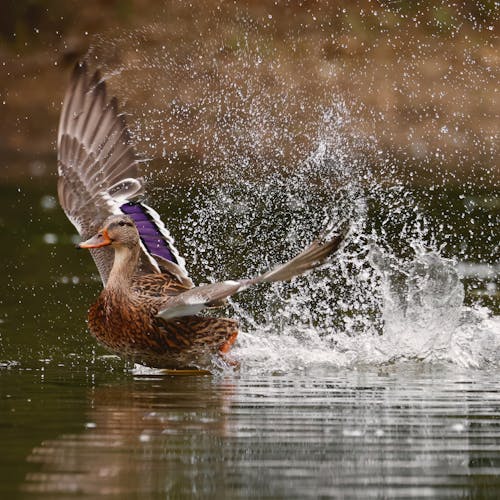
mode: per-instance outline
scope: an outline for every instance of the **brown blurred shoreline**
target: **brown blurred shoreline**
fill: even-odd
[[[340,98],[351,107],[350,118],[342,131],[372,143],[396,164],[407,165],[422,173],[412,180],[415,184],[429,183],[442,174],[451,182],[499,183],[500,175],[498,164],[498,11],[493,2],[455,2],[457,9],[448,8],[445,2],[423,1],[412,7],[410,2],[331,1],[281,2],[250,1],[189,3],[177,1],[157,2],[150,0],[67,2],[8,2],[4,5],[8,16],[1,22],[0,55],[0,180],[5,181],[50,175],[55,172],[55,137],[60,105],[74,61],[86,57],[94,68],[100,67],[126,110],[140,152],[147,156],[198,160],[213,156],[215,163],[228,160],[217,151],[227,141],[227,150],[247,149],[247,157],[268,158],[278,154],[276,161],[300,160],[310,150],[318,121],[318,112]],[[259,131],[259,144],[234,140],[235,132],[224,136],[220,113],[225,114],[249,136]],[[252,115],[256,102],[268,118],[260,131],[259,116]],[[209,97],[216,94],[224,100],[225,111],[214,109],[221,103]],[[275,130],[285,130],[277,147]],[[242,90],[247,99],[239,101]],[[170,68],[161,67],[166,60]]]

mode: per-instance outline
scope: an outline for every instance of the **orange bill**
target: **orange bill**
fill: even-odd
[[[111,244],[112,240],[110,239],[106,229],[104,229],[86,241],[82,242],[77,246],[80,248],[87,248],[85,249],[98,248],[103,247]]]

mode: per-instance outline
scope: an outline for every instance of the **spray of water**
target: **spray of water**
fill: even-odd
[[[471,366],[499,363],[500,319],[484,308],[464,305],[464,287],[457,273],[455,260],[442,257],[445,226],[437,224],[427,216],[415,191],[395,174],[401,170],[379,147],[371,134],[355,135],[350,123],[356,114],[356,103],[346,104],[338,94],[324,89],[329,101],[313,102],[298,87],[276,75],[284,61],[270,62],[266,71],[275,78],[275,91],[266,93],[252,74],[263,71],[259,51],[248,46],[222,71],[215,60],[202,75],[195,54],[181,64],[159,52],[142,60],[140,67],[149,69],[150,80],[142,71],[140,86],[160,94],[157,101],[172,103],[169,110],[154,107],[138,119],[132,133],[152,156],[161,156],[173,165],[162,170],[157,181],[171,183],[163,191],[166,198],[179,187],[172,181],[179,149],[199,150],[199,162],[190,179],[182,178],[186,209],[175,231],[182,242],[194,276],[209,281],[251,276],[293,256],[327,227],[332,229],[348,221],[351,230],[343,249],[322,269],[288,283],[269,284],[232,298],[228,313],[240,320],[242,332],[233,354],[247,371],[287,370],[319,365],[342,366],[414,360],[448,362]],[[187,87],[178,99],[169,98],[172,89],[166,81],[182,81]],[[135,61],[108,71],[109,76],[127,74],[139,64]],[[207,85],[191,89],[192,83],[201,79]],[[127,77],[127,94],[133,86],[133,78]],[[161,141],[154,137],[154,130],[160,130]],[[234,74],[242,75],[236,82]]]
[[[195,209],[185,221],[183,234],[191,235],[188,241],[192,253],[200,262],[212,282],[230,276],[251,276],[295,254],[327,225],[349,221],[351,229],[346,245],[333,261],[321,270],[287,284],[280,283],[254,290],[232,300],[232,308],[242,324],[242,333],[235,355],[249,370],[284,370],[320,364],[338,365],[393,362],[408,359],[451,362],[477,366],[498,361],[498,318],[490,318],[487,310],[464,307],[464,288],[455,268],[455,261],[441,256],[434,231],[411,191],[400,182],[384,183],[372,175],[369,165],[358,157],[352,140],[343,140],[342,125],[349,119],[347,106],[336,105],[323,115],[317,146],[307,160],[282,171],[273,171],[257,178],[235,158],[224,172],[224,184],[212,184],[193,200]]]

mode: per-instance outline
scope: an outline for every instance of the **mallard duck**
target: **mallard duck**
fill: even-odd
[[[341,244],[343,233],[324,241],[317,240],[292,260],[256,277],[195,286],[186,270],[185,263],[175,246],[173,239],[158,214],[141,200],[145,184],[139,173],[139,160],[132,145],[123,115],[119,113],[116,97],[108,98],[105,84],[98,72],[90,76],[85,64],[77,64],[63,103],[58,132],[58,194],[61,206],[84,240],[78,247],[89,249],[96,264],[104,287],[96,302],[89,308],[88,325],[93,336],[110,351],[128,360],[151,367],[171,369],[204,368],[212,366],[214,358],[226,356],[238,334],[238,323],[233,319],[199,315],[204,309],[222,304],[229,296],[260,283],[287,280],[321,265]]]

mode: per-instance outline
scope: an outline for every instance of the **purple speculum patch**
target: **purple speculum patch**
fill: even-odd
[[[139,203],[129,202],[120,206],[121,211],[125,214],[131,217],[134,221],[138,230],[141,240],[150,254],[157,255],[171,262],[178,264],[177,260],[174,256],[167,242],[152,217],[148,212],[146,208]]]

